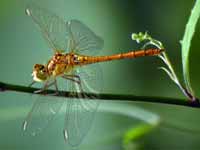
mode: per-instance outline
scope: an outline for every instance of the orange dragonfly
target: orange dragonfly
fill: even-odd
[[[100,101],[93,100],[98,97],[98,92],[101,91],[102,85],[102,73],[98,63],[108,61],[128,58],[132,58],[146,56],[152,56],[160,54],[163,50],[159,49],[152,49],[133,51],[107,56],[92,56],[96,51],[102,49],[104,43],[102,39],[81,22],[77,20],[71,20],[66,22],[61,18],[45,9],[41,8],[35,4],[31,4],[26,10],[27,15],[32,17],[33,21],[38,25],[44,37],[54,52],[53,57],[49,60],[47,64],[35,64],[32,72],[33,80],[32,85],[37,82],[43,83],[43,88],[38,92],[42,92],[53,86],[54,86],[59,95],[57,81],[58,77],[60,77],[67,80],[67,90],[71,92],[76,92],[80,93],[78,97],[67,100],[67,104],[64,127],[64,138],[70,145],[74,146],[80,144],[82,140],[90,128],[96,111]],[[48,100],[44,100],[44,96],[43,98],[38,98],[24,122],[23,127],[24,130],[29,130],[34,135],[38,133],[49,124],[62,105],[62,101]],[[85,99],[86,95],[82,94],[85,92],[89,92],[96,93],[97,97]],[[34,116],[38,116],[43,119],[34,118]]]

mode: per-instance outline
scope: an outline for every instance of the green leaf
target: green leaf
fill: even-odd
[[[182,42],[181,40],[182,50],[182,56],[183,72],[184,80],[187,90],[189,90],[192,94],[193,92],[193,91],[191,87],[189,72],[189,54],[191,42],[193,36],[195,31],[195,27],[197,23],[198,19],[200,15],[200,0],[196,0],[196,2],[193,9],[192,8],[191,14],[189,18],[188,22],[186,26],[185,31],[183,38]]]
[[[131,141],[135,140],[148,133],[157,126],[155,124],[155,126],[147,124],[142,124],[138,126],[128,130],[129,131],[125,133],[123,141],[124,146],[125,146],[131,142]]]

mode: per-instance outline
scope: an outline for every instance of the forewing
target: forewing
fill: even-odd
[[[29,133],[34,136],[42,132],[48,125],[53,119],[56,115],[60,109],[63,103],[63,100],[56,98],[53,96],[47,96],[35,95],[31,97],[37,98],[31,110],[28,114],[24,122],[23,126],[23,130],[28,133]]]
[[[79,145],[86,135],[91,127],[93,121],[100,101],[98,100],[97,100],[99,91],[102,87],[102,81],[100,77],[99,79],[100,75],[102,78],[102,73],[100,69],[96,65],[92,66],[90,66],[90,72],[82,68],[77,70],[77,71],[73,74],[80,75],[82,88],[81,90],[80,85],[75,82],[71,81],[70,80],[68,84],[70,87],[71,91],[79,92],[78,97],[70,99],[67,104],[66,111],[64,130],[65,139],[70,145],[75,146]],[[93,96],[89,97],[88,95],[82,93],[85,92],[92,92]],[[99,87],[94,90],[94,85],[95,87]],[[99,74],[97,75],[94,74]]]
[[[61,18],[56,15],[45,9],[40,7],[34,3],[31,3],[27,6],[26,11],[27,15],[31,16],[33,20],[39,27],[44,37],[48,43],[51,48],[55,51],[67,51],[69,46],[68,43],[69,36],[69,32],[66,26],[66,23]]]
[[[104,43],[103,39],[98,36],[91,30],[85,25],[81,22],[77,20],[71,20],[67,22],[67,27],[70,31],[72,43],[72,45],[71,49],[80,54],[89,55],[93,55],[97,53],[97,51],[102,49],[104,44]]]

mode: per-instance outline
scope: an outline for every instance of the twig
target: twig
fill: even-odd
[[[200,104],[198,103],[190,103],[192,102],[184,99],[173,98],[165,97],[144,96],[129,95],[117,94],[112,94],[100,93],[102,94],[98,94],[98,99],[101,100],[107,100],[126,101],[137,101],[141,102],[158,103],[166,104],[179,105],[191,107],[195,107],[200,108]],[[17,85],[0,82],[0,90],[1,92],[10,91],[21,92],[35,94],[41,94],[39,93],[34,93],[34,91],[40,90],[37,88],[35,88]],[[59,91],[59,95],[52,95],[50,96],[61,97],[69,97],[67,98],[73,97],[73,98],[79,95],[78,93],[74,93],[72,96],[71,93],[66,91]],[[88,98],[96,96],[96,94],[92,93],[81,93],[86,95],[85,99],[86,98]],[[56,93],[56,91],[54,90],[48,90],[44,92],[47,94],[48,97],[48,94]]]

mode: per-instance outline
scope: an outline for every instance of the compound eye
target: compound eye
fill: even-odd
[[[39,67],[39,64],[35,64],[34,67],[35,69]]]
[[[40,67],[40,70],[43,70],[44,68],[44,66],[42,64]]]

